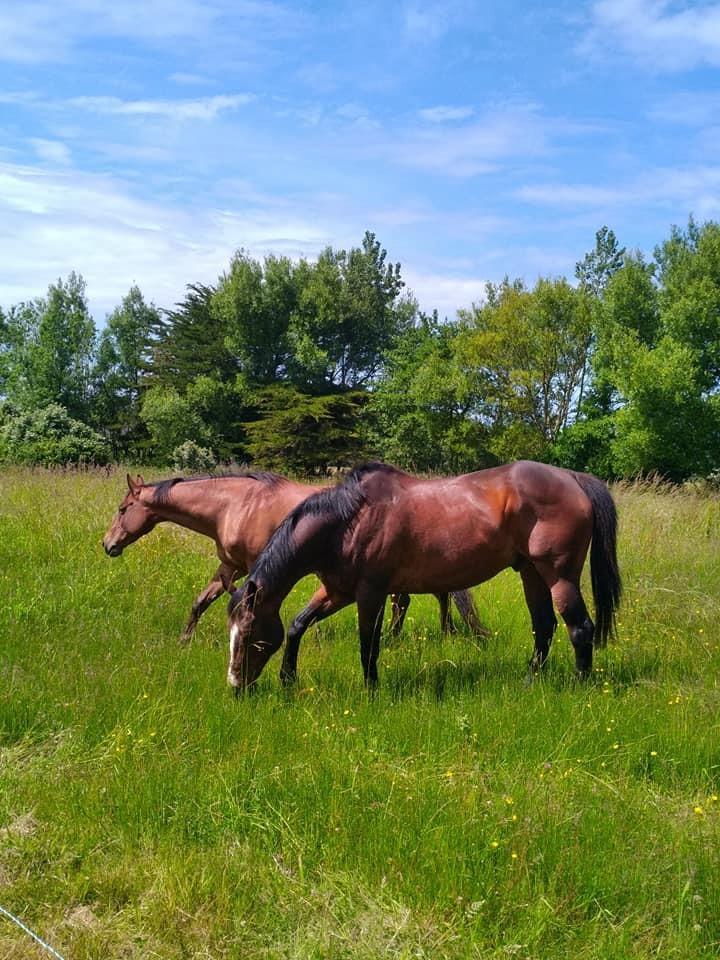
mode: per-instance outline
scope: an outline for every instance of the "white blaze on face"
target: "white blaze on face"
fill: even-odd
[[[239,681],[233,672],[233,665],[238,642],[239,630],[237,623],[233,623],[230,629],[230,662],[228,670],[228,682],[235,687],[241,686],[240,685]]]

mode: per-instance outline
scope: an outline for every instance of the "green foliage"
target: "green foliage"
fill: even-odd
[[[686,232],[673,228],[671,238],[656,249],[655,254],[659,267],[660,290],[658,295],[664,333],[677,341],[688,345],[695,354],[697,370],[702,375],[702,387],[707,391],[716,389],[720,383],[720,224],[711,222],[699,227],[691,217]]]
[[[372,383],[381,368],[383,352],[389,349],[414,314],[417,307],[412,300],[400,296],[404,285],[400,275],[400,264],[386,264],[387,254],[371,232],[366,232],[361,249],[353,248],[349,252],[327,249],[322,252],[314,268],[309,270],[299,294],[297,308],[292,317],[288,335],[293,351],[291,366],[293,381],[317,391],[354,388]]]
[[[440,324],[436,315],[429,317],[421,315],[419,323],[405,330],[394,347],[386,353],[384,370],[371,395],[368,409],[372,444],[382,458],[410,470],[459,472],[476,469],[491,462],[486,449],[487,431],[479,419],[474,416],[476,391],[474,373],[459,362],[455,344],[459,332],[453,324]]]
[[[720,393],[720,224],[698,224],[691,218],[685,230],[673,228],[650,262],[620,246],[614,232],[604,225],[595,235],[595,248],[576,264],[577,288],[562,279],[540,279],[531,289],[519,280],[487,285],[484,300],[450,322],[423,315],[375,235],[367,231],[359,248],[322,250],[316,262],[268,256],[261,263],[240,249],[215,286],[189,284],[184,299],[162,316],[134,286],[109,318],[98,340],[88,312],[84,281],[77,273],[50,286],[47,296],[0,310],[0,398],[13,410],[40,409],[59,402],[72,417],[106,436],[114,458],[148,458],[167,465],[178,447],[189,441],[221,460],[255,458],[301,472],[349,463],[366,452],[418,471],[459,472],[521,457],[550,460],[610,477],[658,472],[677,480],[712,473],[720,452],[717,397]]]
[[[618,384],[628,401],[616,414],[616,434],[612,449],[617,471],[623,477],[653,471],[674,480],[681,480],[693,475],[707,475],[717,463],[720,455],[720,408],[715,397],[704,397],[701,388],[702,375],[695,365],[695,356],[690,347],[666,336],[661,339],[654,348],[639,346],[628,353],[632,359],[621,371]]]
[[[58,465],[70,463],[103,464],[110,462],[112,454],[110,446],[104,438],[85,424],[70,417],[64,407],[57,404],[48,404],[47,406],[6,414],[0,421],[0,462],[36,465]]]
[[[203,419],[200,413],[188,397],[181,395],[175,388],[152,387],[144,396],[140,414],[147,428],[150,440],[153,460],[160,465],[171,464],[175,449],[186,441],[192,441],[200,446],[212,445],[212,432]]]
[[[105,432],[113,446],[115,458],[126,456],[146,434],[139,413],[140,401],[152,360],[152,345],[160,325],[160,314],[153,304],[147,305],[138,286],[133,286],[120,304],[110,315],[100,337],[93,374],[94,386],[92,409],[93,422]]]
[[[306,274],[307,267],[303,260],[296,267],[288,258],[268,256],[262,264],[241,250],[234,256],[229,269],[220,279],[212,299],[211,311],[225,335],[227,347],[237,359],[237,365],[247,379],[261,384],[270,383],[285,370],[288,359],[287,329],[297,302],[299,278]]]
[[[216,460],[212,450],[201,446],[191,440],[187,440],[174,449],[172,456],[172,465],[178,471],[186,471],[193,473],[209,470],[216,466]]]
[[[619,246],[616,236],[607,226],[603,226],[596,234],[596,244],[594,250],[585,255],[584,259],[576,264],[575,275],[582,289],[595,299],[599,299],[613,275],[622,267],[626,249]]]
[[[85,291],[85,283],[81,276],[71,273],[66,282],[61,279],[49,286],[46,298],[24,303],[11,309],[3,324],[0,354],[0,391],[18,407],[43,406],[54,403],[64,406],[72,417],[87,420],[90,412],[92,362],[96,336],[94,323],[89,313]]]
[[[225,382],[234,380],[238,368],[237,361],[228,348],[228,325],[214,308],[215,289],[202,284],[189,284],[184,300],[175,305],[175,309],[166,311],[164,320],[157,334],[152,365],[149,371],[151,385],[171,387],[183,393],[189,384],[201,376],[210,376]]]
[[[560,433],[548,452],[548,461],[573,470],[592,473],[606,480],[618,478],[617,465],[613,450],[613,445],[616,429],[616,419],[611,414],[577,421],[567,427]]]
[[[586,297],[563,280],[540,280],[532,291],[520,284],[505,282],[499,287],[489,286],[485,305],[461,314],[462,328],[456,347],[464,365],[477,385],[474,389],[475,413],[487,426],[490,436],[488,448],[500,460],[530,457],[543,460],[549,447],[571,421],[575,399],[585,368],[592,316]]]
[[[324,475],[335,468],[350,465],[365,455],[367,444],[364,425],[364,408],[367,402],[367,393],[357,391],[318,396],[306,395],[290,385],[278,385],[257,390],[254,398],[258,419],[244,423],[247,438],[244,448],[252,460],[267,468],[286,473],[311,475],[316,474]]]

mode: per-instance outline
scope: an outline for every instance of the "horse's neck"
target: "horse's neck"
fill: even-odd
[[[321,565],[326,566],[329,560],[332,567],[332,558],[330,554],[327,526],[318,521],[317,527],[309,535],[305,535],[299,543],[294,535],[291,542],[281,546],[278,541],[273,542],[263,558],[258,561],[259,567],[256,571],[259,586],[262,586],[270,606],[278,607],[299,580],[312,573],[319,573]],[[279,554],[283,559],[278,562]]]
[[[206,484],[201,481],[185,483],[177,483],[170,489],[169,496],[165,502],[157,503],[152,500],[152,494],[148,505],[160,520],[173,522],[206,536],[216,539],[229,504],[227,493],[221,491],[217,486],[214,490],[211,483]]]

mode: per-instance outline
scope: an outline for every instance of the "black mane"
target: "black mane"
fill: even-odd
[[[298,523],[305,517],[322,517],[326,522],[322,547],[329,548],[331,539],[339,530],[344,532],[354,521],[359,509],[367,501],[360,482],[367,473],[375,468],[391,470],[395,469],[382,464],[363,464],[353,469],[344,480],[334,487],[320,490],[302,502],[289,513],[275,531],[249,573],[248,578],[267,584],[275,581],[286,573],[288,565],[311,549],[310,545],[297,545],[293,535]]]
[[[230,472],[210,474],[187,477],[176,477],[153,483],[145,483],[144,487],[154,487],[153,504],[162,505],[169,503],[170,491],[176,484],[219,479],[246,479],[255,480],[271,487],[289,482],[286,477],[267,471],[243,471],[241,472]]]

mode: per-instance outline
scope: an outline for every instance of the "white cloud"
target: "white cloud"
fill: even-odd
[[[31,138],[30,142],[33,146],[39,159],[53,165],[68,166],[71,161],[71,153],[69,148],[65,143],[58,141],[39,138]]]
[[[232,38],[235,50],[260,43],[278,35],[288,35],[300,28],[307,16],[286,4],[264,0],[131,0],[110,4],[103,0],[25,0],[0,5],[0,60],[29,63],[64,62],[76,55],[77,49],[99,37],[133,41],[164,48],[183,40],[183,57],[187,59],[190,47],[212,45],[217,53],[228,35],[223,25],[231,18],[238,34]]]
[[[495,111],[470,123],[451,126],[425,125],[409,130],[387,142],[381,149],[395,162],[456,177],[471,177],[496,171],[502,163],[510,158],[526,158],[546,152],[548,143],[549,125],[530,107],[517,106]]]
[[[70,105],[83,109],[104,114],[136,116],[160,116],[183,120],[213,120],[222,112],[235,110],[252,102],[256,98],[249,94],[236,94],[234,95],[221,95],[203,98],[170,100],[142,100],[128,101],[115,97],[100,97],[86,96],[73,98],[69,101]]]
[[[697,90],[692,92],[679,92],[666,97],[656,103],[649,113],[652,119],[690,127],[705,128],[720,123],[720,94]]]
[[[0,247],[3,251],[3,270],[0,279],[0,303],[4,306],[42,294],[49,283],[75,269],[86,279],[91,308],[98,321],[117,304],[133,282],[138,284],[146,297],[161,306],[170,306],[181,297],[188,282],[214,283],[237,248],[242,246],[258,257],[270,252],[292,256],[315,256],[324,246],[353,231],[337,217],[337,198],[301,207],[279,200],[263,205],[261,197],[252,198],[249,191],[239,192],[237,204],[222,210],[194,207],[177,208],[170,203],[145,201],[134,196],[128,184],[116,178],[75,171],[59,172],[0,163]]]
[[[674,168],[662,167],[645,169],[641,177],[621,183],[612,188],[605,188],[586,183],[580,184],[547,183],[526,186],[516,191],[515,196],[521,200],[579,213],[591,209],[616,212],[621,215],[631,209],[644,208],[649,211],[663,209],[684,211],[683,216],[693,212],[700,217],[716,216],[720,208],[720,167],[706,166]]]
[[[480,303],[484,298],[487,279],[479,276],[466,276],[434,271],[423,272],[412,268],[407,270],[403,269],[402,274],[407,286],[412,292],[426,312],[437,309],[440,319],[455,319],[458,309],[469,309],[474,304]]]
[[[593,26],[581,44],[581,53],[590,53],[619,47],[646,67],[658,72],[687,70],[702,66],[720,66],[720,5],[685,3],[682,9],[666,0],[597,0],[592,9]]]
[[[625,195],[622,189],[597,187],[589,184],[571,184],[547,183],[545,184],[529,185],[519,188],[514,195],[518,199],[525,201],[553,206],[574,208],[581,207],[614,205],[624,200]]]
[[[445,123],[468,119],[475,114],[474,108],[470,106],[438,106],[430,108],[422,109],[418,113],[420,118],[431,123]]]

